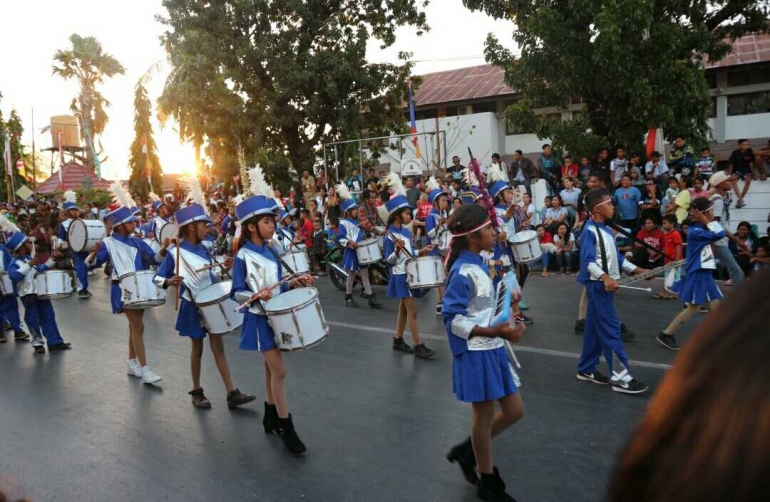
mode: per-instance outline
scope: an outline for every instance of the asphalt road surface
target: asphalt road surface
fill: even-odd
[[[420,324],[426,343],[437,352],[435,360],[423,361],[389,348],[398,303],[386,298],[383,286],[375,289],[386,308],[345,307],[342,294],[323,276],[317,284],[331,332],[326,341],[309,350],[287,355],[289,404],[299,434],[309,448],[303,457],[290,456],[278,438],[262,433],[263,367],[260,354],[237,350],[238,334],[226,336],[227,352],[237,387],[259,397],[252,405],[230,412],[226,407],[224,389],[207,346],[203,362],[203,385],[214,409],[194,410],[189,399],[189,341],[175,333],[173,301],[146,312],[146,346],[151,367],[164,378],[154,389],[126,375],[127,327],[125,317],[110,314],[107,282],[101,273],[91,277],[94,296],[89,301],[72,298],[54,301],[58,322],[65,340],[73,343],[72,351],[35,356],[30,345],[10,342],[0,346],[0,484],[37,501],[410,501],[476,501],[474,490],[444,457],[449,447],[469,435],[470,407],[455,400],[451,388],[451,358],[441,318],[435,315],[435,294],[420,299]],[[615,457],[628,438],[675,354],[659,345],[654,338],[681,307],[676,301],[654,301],[646,293],[624,290],[617,298],[618,311],[638,339],[626,344],[637,378],[651,385],[651,393],[628,397],[574,378],[582,338],[572,332],[580,290],[573,277],[530,278],[524,293],[534,321],[517,348],[526,414],[522,421],[503,434],[495,443],[495,461],[514,496],[520,501],[601,501]],[[680,341],[706,316],[701,314],[686,326]]]

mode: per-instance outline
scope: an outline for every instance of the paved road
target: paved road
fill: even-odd
[[[237,350],[237,335],[225,340],[235,380],[241,390],[258,394],[258,405],[230,412],[226,409],[223,388],[209,353],[205,354],[203,384],[215,408],[208,411],[195,410],[189,402],[188,342],[174,333],[173,301],[146,314],[146,339],[151,366],[164,377],[158,388],[149,388],[125,374],[127,322],[109,311],[107,283],[99,278],[92,288],[95,297],[86,301],[73,298],[56,301],[57,317],[65,339],[74,343],[74,351],[34,357],[31,347],[10,342],[0,347],[0,472],[17,483],[27,495],[38,501],[208,501],[474,501],[476,494],[444,456],[449,446],[468,435],[470,407],[456,401],[451,392],[451,361],[441,322],[433,313],[434,296],[421,299],[420,325],[430,346],[438,351],[436,361],[422,361],[389,350],[396,303],[388,299],[384,310],[344,308],[342,296],[325,277],[318,284],[332,332],[326,342],[306,352],[288,355],[290,404],[298,431],[310,450],[303,458],[288,456],[278,438],[261,433],[263,389],[262,360],[257,354]],[[580,290],[571,277],[532,278],[525,291],[535,323],[526,333],[519,352],[526,417],[496,442],[496,461],[513,494],[521,501],[600,501],[614,459],[650,399],[623,395],[573,379],[581,339],[571,332]],[[629,292],[618,296],[621,317],[638,335],[638,341],[626,345],[632,359],[638,362],[636,376],[655,387],[675,355],[656,344],[654,336],[677,312],[676,302],[652,301],[643,293]]]

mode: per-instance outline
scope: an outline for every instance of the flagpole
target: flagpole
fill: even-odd
[[[32,145],[32,158],[33,188],[36,187],[36,164],[35,143],[35,139],[34,116],[34,106],[31,109],[31,113]]]

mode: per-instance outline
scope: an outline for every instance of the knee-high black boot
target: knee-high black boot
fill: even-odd
[[[470,436],[467,440],[453,447],[447,455],[447,459],[453,463],[458,463],[466,480],[471,484],[476,485],[478,481],[478,477],[476,469],[476,461]]]
[[[279,417],[277,419],[278,426],[276,431],[283,441],[286,448],[292,453],[298,454],[306,451],[306,447],[297,434],[294,428],[291,413],[289,417],[284,419]]]

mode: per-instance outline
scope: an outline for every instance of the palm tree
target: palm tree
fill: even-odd
[[[72,100],[71,109],[80,120],[82,127],[81,133],[86,143],[86,166],[94,170],[95,149],[93,145],[94,138],[102,133],[108,121],[106,109],[110,104],[98,90],[96,86],[104,83],[104,79],[125,73],[125,69],[115,57],[104,52],[101,44],[93,37],[82,37],[77,34],[73,34],[68,38],[73,47],[69,50],[58,50],[54,56],[54,60],[57,64],[52,66],[53,74],[62,77],[65,81],[75,77],[80,85],[79,94]]]

